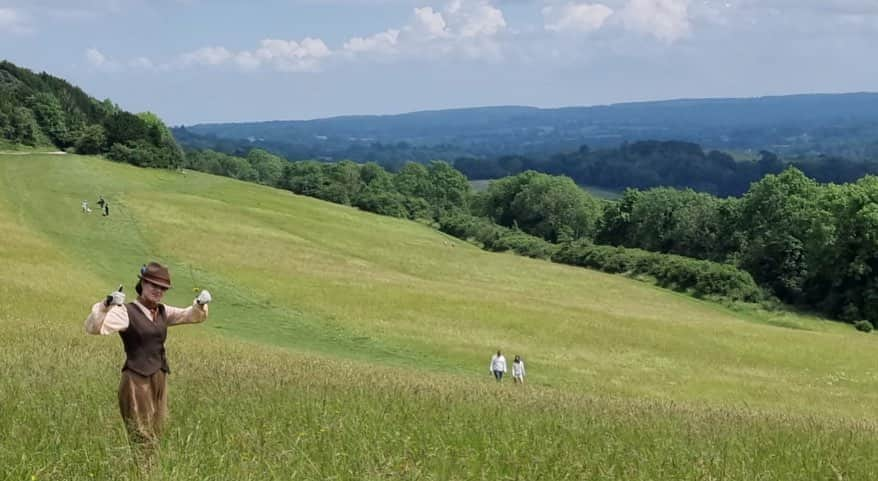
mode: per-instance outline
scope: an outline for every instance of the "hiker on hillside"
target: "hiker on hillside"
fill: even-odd
[[[102,195],[99,195],[99,200],[97,201],[97,205],[101,207],[103,214],[101,215],[105,216],[109,216],[109,206],[108,202],[104,199]]]
[[[89,207],[88,202],[87,200],[83,200],[81,204],[82,212],[85,213],[90,213],[91,211],[91,209]]]
[[[524,384],[525,370],[524,363],[520,356],[516,355],[513,362],[512,368],[512,372],[514,383],[519,383]]]
[[[181,308],[164,305],[161,301],[165,293],[172,286],[168,268],[153,261],[141,268],[135,288],[138,296],[135,301],[126,304],[122,286],[94,305],[85,323],[85,329],[88,334],[102,335],[119,334],[126,354],[118,394],[120,410],[132,445],[143,448],[148,458],[153,452],[168,413],[166,383],[167,376],[170,372],[165,354],[165,343],[168,326],[203,322],[208,317],[208,304],[211,300],[211,294],[203,289],[188,308]]]
[[[505,357],[504,357],[499,349],[496,354],[497,355],[492,356],[489,369],[493,374],[498,383],[501,381],[504,373],[507,371],[507,366]]]

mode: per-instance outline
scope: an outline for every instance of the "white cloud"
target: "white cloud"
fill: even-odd
[[[86,51],[86,58],[90,64],[96,67],[100,67],[107,64],[107,59],[105,55],[95,48],[91,48]]]
[[[387,57],[424,58],[434,58],[443,56],[456,55],[466,58],[495,59],[502,58],[502,44],[499,39],[506,29],[507,24],[502,11],[494,6],[487,0],[453,0],[440,10],[427,6],[414,8],[411,19],[406,25],[369,36],[350,38],[342,47],[347,54],[380,53]]]
[[[346,52],[359,53],[373,52],[386,54],[395,53],[400,31],[395,29],[388,30],[368,37],[353,37],[344,43],[343,48]]]
[[[278,70],[290,72],[307,71],[315,71],[319,69],[319,63],[322,58],[331,55],[331,51],[322,40],[308,37],[299,42],[291,40],[266,39],[261,42],[261,47],[251,54],[256,59],[262,64],[267,64]]]
[[[613,13],[612,9],[603,4],[575,3],[571,2],[561,6],[548,5],[542,9],[546,30],[559,32],[566,31],[589,32],[600,29]]]
[[[197,50],[181,55],[181,60],[184,65],[221,65],[233,57],[232,53],[223,47],[204,47]]]
[[[414,23],[407,29],[419,32],[424,32],[430,38],[443,37],[447,37],[446,24],[445,20],[441,13],[434,11],[433,7],[414,8]]]
[[[19,10],[11,8],[0,8],[0,34],[4,33],[23,34],[29,33],[33,31],[25,14]]]
[[[271,39],[263,39],[258,48],[252,50],[232,51],[222,46],[206,47],[183,54],[179,57],[179,64],[184,67],[196,65],[207,66],[218,66],[228,64],[234,65],[244,70],[252,70],[264,67],[286,72],[315,71],[319,69],[321,59],[331,55],[331,51],[322,40],[308,37],[299,42],[293,40]]]
[[[672,43],[690,34],[691,28],[688,10],[690,0],[631,0],[619,14],[625,27],[629,30],[650,35],[668,43]]]
[[[492,36],[504,29],[507,25],[502,11],[486,2],[481,2],[468,9],[461,8],[459,0],[455,6],[454,14],[459,15],[460,20],[459,33],[461,37]]]

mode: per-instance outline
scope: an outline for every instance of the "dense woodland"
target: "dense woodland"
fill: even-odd
[[[570,177],[579,184],[611,189],[666,187],[686,188],[721,196],[738,196],[746,192],[751,183],[769,174],[777,174],[791,166],[800,170],[816,181],[841,183],[855,181],[865,175],[878,173],[878,161],[856,161],[830,156],[780,158],[773,152],[761,151],[751,159],[737,160],[729,154],[714,150],[706,152],[699,145],[687,142],[650,140],[625,143],[617,148],[594,150],[585,145],[573,152],[556,154],[548,157],[503,156],[489,159],[458,158],[453,165],[471,179],[495,179],[529,170]]]
[[[524,255],[653,279],[659,284],[703,296],[748,301],[777,300],[851,322],[878,320],[878,177],[861,175],[869,162],[838,163],[828,158],[790,164],[765,151],[755,161],[742,163],[719,151],[704,152],[699,145],[675,141],[637,142],[595,152],[587,148],[535,162],[520,156],[499,157],[495,164],[458,160],[455,167],[443,161],[405,162],[392,172],[377,163],[291,161],[256,147],[238,156],[206,149],[183,152],[160,119],[151,113],[130,114],[109,101],[98,102],[67,82],[44,73],[36,74],[6,62],[0,64],[0,133],[7,144],[47,146],[85,154],[104,154],[110,159],[139,166],[192,169],[271,186],[384,215],[428,222],[445,232],[496,251],[512,250]],[[619,201],[598,200],[580,188],[576,182],[627,188]],[[502,176],[481,193],[473,191],[464,172],[486,167],[497,168],[489,177]],[[805,174],[825,180],[858,180],[842,184],[822,184]],[[667,187],[637,189],[657,185],[700,187],[678,189]],[[724,196],[740,192],[741,197],[717,197],[708,191]]]
[[[105,154],[110,158],[142,166],[159,167],[176,167],[182,164],[183,152],[163,122],[155,115],[149,112],[134,114],[123,110],[109,100],[97,101],[78,88],[64,80],[45,73],[37,74],[5,61],[0,63],[0,142],[37,147],[48,147],[84,154]]]
[[[334,150],[273,141],[253,141],[195,135],[186,128],[175,128],[174,135],[186,148],[214,150],[237,156],[245,156],[252,148],[260,148],[289,159],[352,160],[360,163],[375,162],[391,172],[399,171],[406,162],[427,163],[432,160],[445,159],[472,180],[496,179],[530,170],[571,177],[579,184],[620,191],[630,187],[642,189],[664,186],[691,189],[720,196],[741,195],[748,189],[751,183],[770,173],[778,173],[792,165],[817,181],[841,183],[854,181],[865,175],[878,173],[878,161],[865,159],[855,160],[839,156],[804,154],[792,155],[782,158],[773,152],[765,150],[751,153],[744,159],[737,159],[728,153],[716,150],[705,151],[700,145],[689,142],[656,140],[627,142],[617,146],[595,149],[583,144],[568,152],[526,155],[475,156],[463,147],[444,144],[429,146],[412,144],[404,141],[393,143],[343,143]]]

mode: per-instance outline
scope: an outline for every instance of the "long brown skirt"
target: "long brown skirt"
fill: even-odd
[[[143,376],[127,369],[122,371],[122,375],[119,390],[119,401],[120,411],[128,432],[129,440],[136,444],[156,444],[168,414],[167,401],[166,373],[161,370],[149,376]]]

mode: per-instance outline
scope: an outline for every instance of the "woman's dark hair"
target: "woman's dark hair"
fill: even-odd
[[[135,287],[135,290],[138,295],[142,295],[142,287],[141,282],[139,279]]]
[[[520,356],[518,355],[516,355],[514,359],[514,362],[520,362],[521,360]]]

